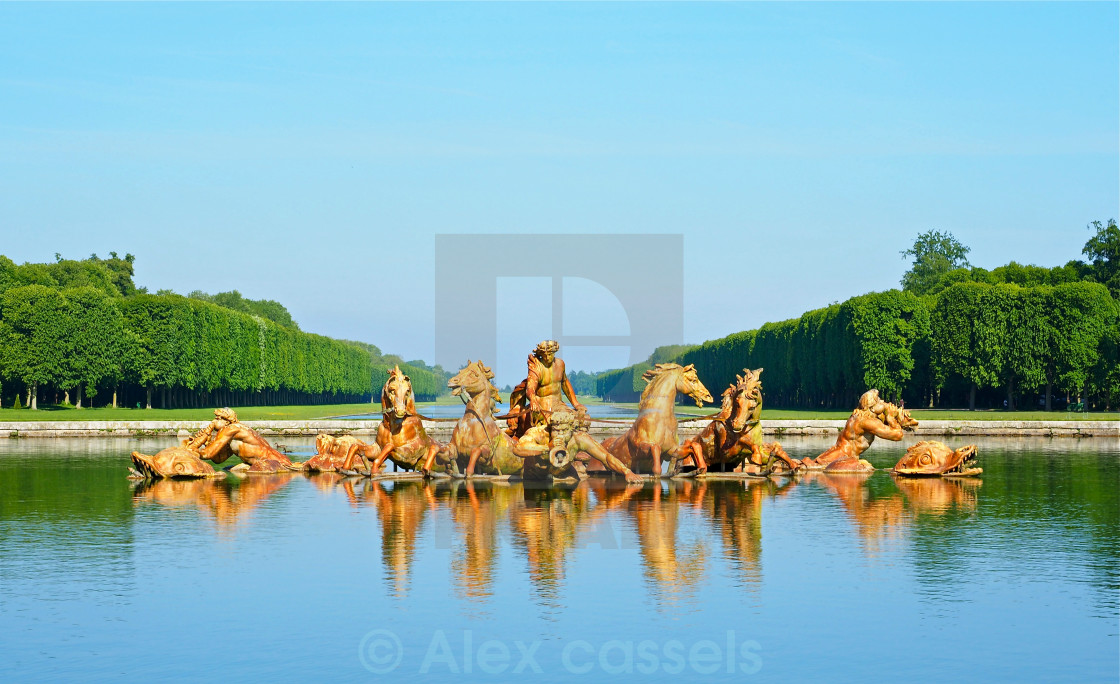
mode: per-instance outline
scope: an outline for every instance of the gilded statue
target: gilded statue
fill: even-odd
[[[154,455],[147,455],[137,451],[131,452],[132,467],[130,475],[130,479],[156,480],[167,478],[200,478],[221,477],[225,474],[215,470],[212,465],[201,459],[197,450],[184,446],[165,448]]]
[[[678,475],[689,460],[695,464],[697,474],[702,474],[709,468],[718,467],[722,470],[733,470],[738,468],[747,473],[769,475],[780,466],[786,473],[801,469],[801,463],[793,461],[778,442],[763,442],[761,425],[762,391],[760,376],[763,368],[754,370],[744,369],[743,374],[723,392],[721,410],[698,435],[684,442],[679,451],[681,457],[672,463],[671,474]]]
[[[510,436],[519,438],[531,427],[547,424],[549,414],[555,410],[569,408],[562,399],[565,395],[571,403],[571,409],[585,415],[586,409],[578,400],[573,387],[567,376],[564,361],[555,357],[560,345],[554,340],[546,340],[539,343],[527,360],[527,378],[516,386],[510,396],[510,412],[506,417]]]
[[[972,444],[953,450],[939,441],[921,441],[908,448],[905,454],[892,469],[893,474],[906,477],[965,477],[978,475],[983,472],[981,468],[977,467],[976,446]]]
[[[639,405],[638,416],[626,434],[604,440],[603,446],[623,464],[640,472],[648,472],[657,477],[661,476],[662,457],[667,456],[674,461],[679,457],[678,423],[675,411],[676,394],[682,393],[692,398],[699,407],[712,400],[712,396],[700,380],[693,365],[683,366],[675,363],[658,364],[643,373],[642,378],[647,384],[642,393]]]
[[[918,421],[913,419],[908,411],[881,399],[877,389],[871,389],[862,395],[858,405],[849,418],[837,439],[835,445],[814,459],[810,458],[803,459],[802,463],[806,468],[815,470],[826,469],[831,472],[870,472],[875,468],[867,461],[860,458],[861,454],[868,449],[876,437],[894,441],[902,441],[906,431],[911,431],[918,426]]]
[[[357,455],[364,455],[367,461],[371,461],[381,452],[375,444],[368,444],[351,435],[345,435],[337,437],[324,433],[319,433],[316,437],[316,454],[302,464],[303,470],[307,472],[336,472],[344,467],[348,460]]]
[[[570,478],[586,479],[586,462],[590,458],[599,462],[605,469],[622,475],[627,483],[641,484],[644,480],[588,434],[586,421],[565,408],[552,410],[547,425],[533,425],[519,440],[514,452],[525,459],[522,475],[525,480],[561,479]]]
[[[517,444],[515,440],[502,430],[494,416],[497,403],[501,401],[499,390],[493,383],[494,372],[480,361],[469,363],[447,382],[453,396],[459,396],[466,404],[463,417],[456,423],[448,448],[467,478],[472,478],[476,473],[499,475],[519,475],[523,468],[523,460],[515,451]]]
[[[380,452],[370,461],[370,451],[356,448],[348,455],[343,466],[343,470],[352,471],[356,459],[361,458],[369,474],[378,474],[387,458],[402,469],[419,471],[429,477],[438,459],[440,465],[457,473],[457,466],[454,460],[448,457],[448,448],[429,436],[426,432],[416,407],[411,379],[397,367],[392,368],[381,393],[382,415],[376,440]]]
[[[257,432],[240,422],[235,412],[229,408],[215,409],[213,421],[183,442],[184,447],[198,451],[201,458],[219,464],[235,455],[249,467],[246,469],[238,467],[248,473],[267,474],[301,469],[302,464],[295,464],[286,456],[274,448]]]

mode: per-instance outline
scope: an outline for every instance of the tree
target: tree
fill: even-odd
[[[1090,259],[1093,280],[1106,286],[1113,298],[1120,298],[1120,230],[1115,219],[1110,219],[1107,224],[1103,224],[1099,221],[1094,221],[1086,227],[1097,232],[1086,243],[1083,248],[1082,253]]]
[[[929,230],[919,235],[912,247],[901,252],[903,257],[914,257],[911,269],[904,274],[901,282],[904,290],[913,292],[919,295],[928,294],[938,282],[943,275],[953,270],[968,267],[967,255],[970,249],[959,242],[951,233],[934,230]]]

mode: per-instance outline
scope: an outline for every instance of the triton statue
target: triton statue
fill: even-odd
[[[268,474],[286,471],[300,470],[302,464],[293,464],[288,457],[276,450],[258,433],[240,422],[235,412],[229,408],[220,408],[215,410],[215,417],[211,423],[184,441],[183,446],[199,451],[201,458],[220,464],[236,454],[248,467],[244,468],[238,467],[237,470],[251,473]]]
[[[587,476],[585,463],[589,457],[596,460],[609,470],[623,475],[628,483],[639,484],[643,482],[643,478],[635,473],[588,434],[586,428],[587,420],[564,408],[551,411],[547,425],[534,425],[519,439],[515,452],[525,458],[523,479],[576,478],[584,480]]]
[[[336,472],[344,467],[348,459],[352,460],[355,455],[364,455],[366,461],[371,461],[381,452],[375,444],[367,444],[353,436],[347,435],[336,437],[320,432],[315,439],[317,454],[302,464],[303,470],[307,472]]]
[[[191,435],[178,446],[165,449],[152,456],[133,451],[131,455],[134,466],[133,477],[145,479],[200,477],[209,477],[220,475],[206,460],[221,464],[235,454],[245,463],[235,467],[234,471],[267,474],[301,469],[302,464],[294,464],[284,455],[275,449],[262,437],[252,429],[239,422],[235,412],[228,408],[218,408],[210,424]]]
[[[913,419],[907,411],[880,399],[877,389],[871,389],[861,396],[858,407],[852,413],[838,437],[835,445],[814,459],[809,458],[803,459],[802,464],[807,468],[813,470],[825,469],[831,472],[869,472],[875,469],[867,460],[860,459],[860,455],[869,448],[876,437],[894,441],[902,441],[906,431],[911,431],[918,426],[918,421]]]

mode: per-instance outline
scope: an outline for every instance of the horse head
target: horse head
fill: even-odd
[[[744,376],[737,375],[737,382],[731,385],[724,392],[725,400],[730,397],[730,412],[731,427],[734,432],[741,432],[752,418],[756,418],[762,402],[760,375],[763,369],[754,370],[744,369]]]
[[[470,362],[447,382],[452,395],[460,397],[466,402],[489,389],[491,401],[491,412],[496,407],[496,403],[501,401],[499,390],[493,383],[494,374],[491,368],[487,367],[480,361]]]
[[[714,399],[708,390],[699,379],[693,363],[687,366],[683,367],[677,379],[676,388],[678,392],[685,394],[692,398],[699,407],[706,403],[711,403]]]
[[[686,394],[696,401],[697,406],[712,402],[713,398],[707,389],[698,378],[694,365],[682,366],[675,363],[658,364],[643,373],[642,378],[648,383],[641,396],[643,402],[650,394],[660,378],[672,378],[674,383],[674,392]]]
[[[417,413],[415,405],[413,390],[410,378],[400,370],[398,365],[389,371],[389,376],[383,388],[381,399],[383,413],[391,413],[398,418],[403,418]]]

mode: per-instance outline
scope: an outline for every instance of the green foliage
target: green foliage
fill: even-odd
[[[919,235],[912,247],[901,252],[903,257],[913,257],[912,268],[903,275],[902,284],[904,290],[920,295],[929,293],[943,275],[953,270],[969,266],[966,256],[970,249],[959,242],[951,233],[934,230],[929,230]]]
[[[190,298],[213,303],[220,306],[247,314],[259,316],[282,326],[298,329],[298,324],[294,321],[286,308],[278,302],[271,300],[252,300],[243,297],[239,291],[222,292],[211,295],[196,289],[187,296]]]
[[[577,371],[575,372],[568,372],[568,376],[577,395],[594,395],[596,392],[596,384],[597,374],[584,371]]]
[[[1094,280],[1106,286],[1113,297],[1120,298],[1120,229],[1114,219],[1110,219],[1106,225],[1099,221],[1092,222],[1088,227],[1096,232],[1086,243],[1081,252],[1091,260],[1091,275]]]
[[[8,258],[0,255],[0,293],[12,288],[36,285],[57,289],[89,287],[114,297],[128,296],[136,292],[132,279],[132,254],[120,260],[114,252],[110,259],[101,259],[94,255],[85,260],[79,261],[58,258],[55,263],[26,263],[18,266]]]
[[[667,345],[656,347],[646,361],[650,364],[655,364],[673,362],[683,354],[698,346],[691,344],[677,344],[675,345]]]

